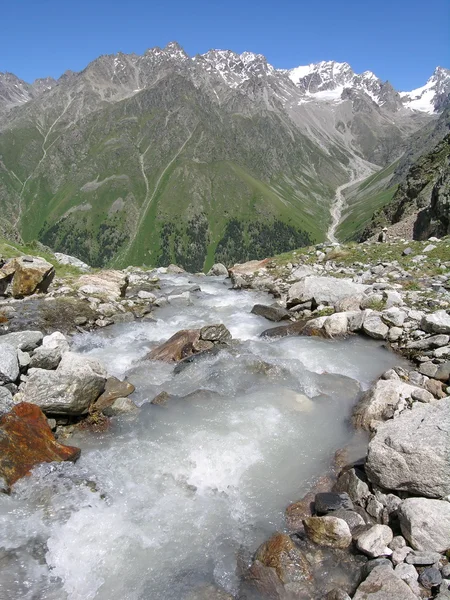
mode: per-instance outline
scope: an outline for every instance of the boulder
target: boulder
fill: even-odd
[[[0,480],[2,477],[8,488],[25,475],[29,473],[31,469],[39,463],[68,460],[74,461],[80,456],[80,449],[60,444],[56,441],[47,422],[47,419],[37,405],[23,402],[14,406],[12,410],[0,418]]]
[[[378,339],[383,340],[387,339],[389,331],[389,327],[384,323],[379,314],[374,312],[370,312],[369,314],[366,314],[362,327],[362,330],[370,337],[374,339]]]
[[[223,324],[208,325],[198,330],[182,330],[173,335],[171,338],[161,345],[155,348],[145,357],[150,360],[158,360],[166,362],[177,362],[190,357],[196,354],[207,350],[211,350],[215,345],[228,344],[232,339],[231,334]]]
[[[370,494],[370,491],[363,472],[354,468],[343,470],[340,474],[337,481],[333,487],[333,491],[340,493],[344,492],[347,493],[351,500],[356,504],[363,505]]]
[[[320,492],[315,495],[314,503],[315,511],[318,515],[324,515],[330,512],[336,511],[340,509],[349,510],[353,509],[353,504],[349,496],[346,492],[336,493],[338,492]]]
[[[285,585],[291,592],[307,594],[303,597],[312,597],[306,593],[311,590],[312,576],[311,568],[305,556],[288,535],[279,533],[275,533],[272,537],[258,548],[248,574],[249,578],[260,593],[264,596],[281,600],[290,597],[286,594]]]
[[[450,397],[430,404],[417,404],[413,410],[405,412],[395,419],[379,425],[375,434],[369,444],[365,471],[372,482],[386,489],[403,491],[432,498],[444,498],[450,494],[450,415]]]
[[[351,510],[340,509],[336,511],[331,515],[344,520],[348,524],[351,532],[358,528],[365,525],[365,521],[361,515],[355,511]]]
[[[5,413],[9,412],[12,408],[14,404],[13,397],[11,393],[8,389],[3,386],[0,386],[0,416]]]
[[[333,516],[313,517],[307,517],[303,522],[307,536],[315,543],[319,545],[344,549],[349,547],[352,542],[352,535],[349,527],[346,521]]]
[[[426,567],[420,574],[419,581],[422,586],[426,589],[431,590],[441,585],[442,581],[442,576],[439,570],[435,567]]]
[[[228,275],[228,270],[226,266],[221,263],[215,263],[208,272],[207,275],[210,276],[223,276],[227,277]]]
[[[368,286],[355,283],[350,280],[330,277],[309,276],[291,286],[288,291],[287,300],[287,304],[288,308],[307,301],[313,301],[316,305],[325,304],[333,306],[344,298],[363,293]]]
[[[398,512],[398,516],[403,536],[407,539],[410,545],[416,550],[438,552],[446,552],[450,547],[450,504],[448,501],[423,498],[408,498],[401,503]]]
[[[104,412],[107,408],[112,406],[116,399],[125,398],[135,391],[135,386],[130,383],[125,381],[121,381],[115,377],[109,377],[106,381],[104,391],[92,405],[91,408],[91,412],[96,411]]]
[[[289,320],[292,315],[285,309],[277,305],[268,306],[266,305],[257,304],[252,307],[251,313],[261,316],[269,320],[274,322],[278,322],[284,320]]]
[[[63,253],[55,252],[54,256],[57,262],[62,265],[72,266],[77,268],[82,271],[89,271],[92,269],[89,265],[77,258]]]
[[[364,394],[361,399],[355,407],[353,413],[353,422],[356,427],[368,430],[372,429],[378,422],[392,418],[399,405],[407,399],[412,397],[412,395],[418,388],[399,380],[391,379],[385,380],[380,378]]]
[[[105,270],[94,273],[83,275],[76,281],[76,286],[80,292],[88,296],[100,296],[110,300],[117,300],[125,296],[129,280],[127,275],[120,271],[114,270]]]
[[[450,340],[450,336],[442,334],[432,336],[409,342],[406,344],[406,348],[411,349],[422,350],[426,350],[438,348],[444,346],[448,344]]]
[[[76,415],[86,414],[90,406],[100,395],[104,390],[106,378],[105,370],[96,360],[69,352],[67,352],[63,357],[56,371],[50,371],[42,369],[30,369],[26,381],[19,387],[20,399],[36,404],[47,414]]]
[[[46,293],[54,277],[55,273],[54,266],[44,259],[39,257],[21,256],[14,259],[8,263],[8,268],[14,270],[11,292],[14,298],[22,298],[37,293]]]
[[[402,327],[407,316],[406,312],[402,310],[397,307],[391,307],[391,308],[384,310],[381,315],[384,322],[389,326]]]
[[[396,575],[391,567],[382,565],[374,568],[367,577],[359,586],[352,600],[417,600],[417,596],[412,591],[410,587],[401,578]]]
[[[338,337],[342,337],[347,335],[348,329],[348,319],[346,313],[336,313],[329,316],[325,321],[324,325],[324,329],[327,335],[331,338]]]
[[[19,365],[17,351],[12,345],[0,343],[0,383],[8,383],[15,382],[19,376]]]
[[[51,347],[39,346],[34,352],[31,358],[29,366],[31,368],[38,368],[45,369],[49,370],[56,369],[61,360],[62,357],[60,348],[56,347]]]
[[[422,317],[420,325],[422,330],[429,333],[444,334],[450,334],[450,317],[445,310],[439,310],[435,312],[430,314],[426,314]]]
[[[42,343],[44,335],[39,331],[21,331],[7,334],[0,336],[0,344],[7,344],[17,349],[20,349],[24,351],[29,352],[35,349]]]
[[[387,546],[393,541],[393,533],[389,526],[378,524],[371,527],[371,528],[358,534],[355,538],[357,548],[362,552],[372,558],[376,558],[382,556],[388,556],[392,554],[392,550]]]

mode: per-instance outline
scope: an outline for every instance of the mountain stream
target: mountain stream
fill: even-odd
[[[78,463],[43,464],[14,486],[13,494],[0,496],[0,599],[47,600],[179,600],[197,598],[195,591],[213,583],[236,595],[239,583],[236,567],[238,553],[251,553],[275,531],[284,529],[283,513],[287,505],[303,496],[314,479],[328,471],[334,452],[355,437],[348,419],[359,393],[384,371],[400,360],[375,341],[356,337],[342,342],[303,337],[259,338],[261,332],[274,324],[249,312],[256,302],[270,304],[273,300],[266,293],[232,291],[225,279],[161,274],[161,294],[196,284],[202,289],[191,292],[191,303],[182,298],[154,311],[154,320],[115,325],[95,332],[76,335],[71,343],[76,351],[98,357],[113,375],[130,380],[137,388],[132,397],[141,408],[137,415],[114,418],[112,428],[104,434],[79,433],[67,442],[83,449]],[[174,365],[143,360],[148,350],[182,329],[222,322],[227,326],[238,343],[214,355],[194,361],[175,374]],[[150,401],[163,390],[174,396],[165,406],[151,405]]]

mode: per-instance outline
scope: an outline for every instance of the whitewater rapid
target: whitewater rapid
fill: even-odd
[[[74,350],[99,357],[112,375],[129,379],[137,388],[132,398],[141,407],[137,416],[114,418],[111,430],[102,434],[78,434],[69,442],[83,449],[78,463],[43,464],[15,485],[11,496],[0,496],[0,598],[30,600],[191,600],[203,586],[214,584],[235,595],[239,589],[238,560],[249,556],[274,531],[284,529],[283,512],[288,504],[302,497],[316,477],[327,471],[335,451],[353,438],[348,415],[362,388],[400,360],[376,342],[359,338],[339,342],[299,337],[272,339],[258,337],[272,323],[249,312],[256,302],[269,304],[274,300],[264,293],[230,291],[228,282],[220,278],[161,275],[161,294],[197,283],[202,290],[191,293],[191,304],[183,300],[155,310],[154,320],[112,326],[99,332],[76,335],[72,342]],[[175,375],[173,365],[144,361],[147,351],[179,330],[214,323],[224,323],[239,343],[208,358],[193,362]],[[150,401],[163,390],[176,397],[165,406],[151,405]]]

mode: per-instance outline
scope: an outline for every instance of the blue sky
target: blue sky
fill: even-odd
[[[437,65],[450,67],[450,0],[307,0],[109,0],[3,0],[1,11],[0,71],[9,71],[28,81],[49,75],[57,77],[68,69],[79,71],[99,55],[119,52],[143,53],[147,48],[177,40],[189,54],[202,53],[211,48],[230,49],[239,52],[246,50],[264,54],[275,67],[288,68],[321,60],[348,61],[357,73],[370,69],[383,80],[389,80],[397,89],[406,90],[423,85]]]

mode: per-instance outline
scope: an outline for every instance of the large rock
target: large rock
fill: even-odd
[[[403,536],[407,539],[409,543],[414,549],[418,550],[438,552],[444,552],[450,549],[450,503],[447,501],[424,498],[408,498],[402,502],[398,510],[398,515]],[[447,453],[449,448],[447,445]]]
[[[130,383],[125,381],[121,381],[115,377],[109,377],[106,381],[104,392],[100,395],[94,404],[92,405],[91,410],[103,412],[115,402],[115,400],[125,398],[135,391],[135,386]]]
[[[366,391],[361,399],[355,407],[353,414],[354,426],[368,430],[372,428],[379,422],[392,418],[401,403],[407,399],[412,397],[412,395],[418,388],[402,381],[393,379],[385,380],[380,379],[370,388]]]
[[[36,405],[27,403],[19,403],[11,411],[0,418],[0,478],[4,479],[7,489],[19,479],[30,472],[33,467],[40,463],[67,460],[75,461],[80,456],[80,449],[60,444],[56,441],[47,422],[47,418]]]
[[[334,305],[343,298],[363,293],[367,286],[355,283],[350,280],[330,277],[318,277],[313,276],[307,277],[289,287],[287,298],[287,306],[291,307],[303,302],[312,301],[317,305],[321,304]]]
[[[383,321],[379,313],[371,312],[365,316],[364,321],[362,326],[362,330],[371,338],[376,339],[386,340],[388,336],[389,328]]]
[[[14,404],[12,395],[10,391],[6,388],[4,386],[0,386],[0,416],[5,413],[9,412],[12,408]]]
[[[434,313],[424,315],[421,320],[421,329],[429,333],[446,334],[450,333],[450,317],[445,310],[439,310]]]
[[[207,275],[210,276],[228,276],[228,270],[226,266],[221,263],[215,263],[208,272]]]
[[[374,568],[363,583],[361,583],[352,599],[355,600],[417,600],[417,596],[412,591],[410,587],[401,578],[396,575],[391,567],[382,565]]]
[[[110,300],[116,300],[125,296],[129,280],[128,275],[120,271],[114,270],[106,270],[90,274],[82,275],[78,280],[76,284],[80,292],[88,296],[100,296]]]
[[[344,549],[350,546],[352,539],[352,535],[349,526],[345,520],[332,516],[325,516],[321,517],[309,517],[303,520],[304,526],[308,537],[314,542],[319,545]]]
[[[379,524],[373,526],[368,530],[362,532],[356,536],[356,545],[359,550],[371,558],[375,558],[381,556],[387,556],[392,554],[392,550],[387,546],[393,541],[393,532],[388,526]]]
[[[15,382],[19,376],[19,365],[17,351],[12,345],[0,343],[0,383],[8,383]]]
[[[323,328],[327,335],[331,338],[338,337],[342,337],[346,335],[348,331],[348,319],[346,313],[336,313],[326,318]]]
[[[0,344],[7,344],[28,353],[33,350],[41,344],[44,336],[40,331],[19,331],[0,336]]]
[[[22,298],[38,292],[46,293],[54,277],[55,273],[54,266],[41,257],[21,256],[14,259],[8,263],[7,268],[14,271],[11,290],[14,298]]]
[[[47,414],[81,415],[87,413],[90,406],[100,395],[104,390],[106,378],[106,372],[96,360],[69,352],[66,352],[63,357],[56,371],[52,371],[41,369],[30,369],[26,381],[19,388],[19,398],[37,405]]]
[[[227,344],[232,338],[230,333],[226,327],[222,324],[211,325],[195,330],[182,330],[178,332],[161,345],[155,348],[148,354],[146,358],[152,360],[158,360],[166,362],[177,362],[190,357],[200,352],[213,349],[215,345]]]
[[[278,322],[284,320],[289,320],[292,315],[285,309],[280,306],[274,305],[270,306],[259,304],[253,306],[251,313],[264,317],[269,320],[274,322]]]
[[[442,498],[450,495],[450,397],[431,404],[420,404],[410,411],[406,411],[397,418],[379,425],[375,434],[369,444],[366,466],[366,471],[370,480],[380,486],[392,490],[398,490],[433,498]]]
[[[311,568],[303,553],[287,534],[276,533],[267,541],[260,546],[255,555],[254,560],[249,570],[249,577],[260,593],[271,598],[280,599],[290,598],[289,593],[307,594],[292,597],[306,598],[311,596],[307,592],[311,590],[312,576]]]
[[[90,271],[91,267],[89,265],[77,258],[66,254],[55,252],[54,256],[58,263],[62,265],[72,266],[77,268],[82,271]]]

